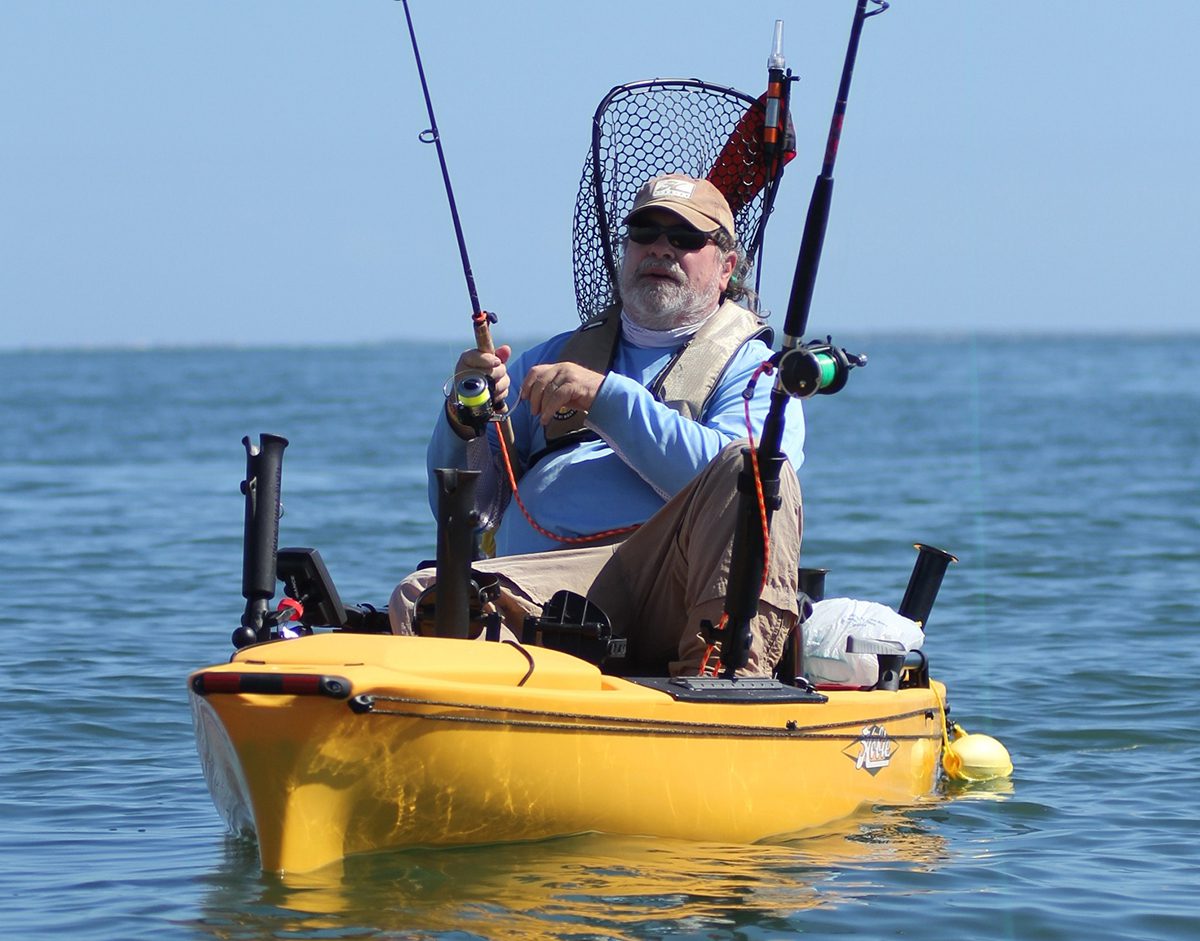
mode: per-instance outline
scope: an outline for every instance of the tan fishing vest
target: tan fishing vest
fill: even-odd
[[[752,312],[730,301],[725,301],[716,314],[708,319],[692,339],[680,349],[647,388],[657,399],[689,419],[698,420],[733,358],[746,343],[755,338],[763,338],[769,347],[774,332]],[[584,323],[567,341],[558,358],[558,362],[573,362],[600,374],[610,371],[620,337],[620,305],[608,309]],[[531,458],[530,466],[546,453],[583,440],[595,440],[595,434],[584,427],[586,411],[573,410],[555,415],[544,432],[549,446]]]

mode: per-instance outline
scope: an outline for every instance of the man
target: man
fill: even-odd
[[[502,589],[498,606],[507,625],[519,634],[524,613],[535,613],[560,588],[584,594],[606,612],[616,632],[627,637],[629,675],[696,673],[707,645],[698,634],[701,620],[719,621],[723,608],[737,500],[734,483],[741,464],[739,441],[747,436],[743,391],[770,351],[760,319],[728,299],[740,258],[731,210],[721,193],[709,182],[675,174],[650,179],[639,191],[629,216],[619,281],[621,305],[513,360],[507,345],[490,354],[468,349],[458,359],[456,373],[486,373],[498,402],[520,390],[511,414],[519,495],[529,515],[506,503],[511,496],[495,433],[482,437],[458,421],[451,403],[438,419],[427,453],[429,474],[438,466],[482,469],[476,504],[489,524],[499,519],[496,558],[473,563],[476,570],[497,575]],[[791,462],[781,479],[782,505],[773,517],[768,578],[752,629],[750,660],[741,675],[769,675],[798,616],[796,603],[801,500],[794,472],[803,459],[804,424],[798,401],[788,405],[783,450]],[[421,570],[398,585],[388,606],[395,633],[411,633],[416,599],[433,580],[432,570]],[[761,434],[772,380],[764,377],[757,385],[749,410],[755,434]]]

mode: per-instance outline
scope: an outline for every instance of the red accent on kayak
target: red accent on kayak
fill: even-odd
[[[193,691],[200,695],[242,693],[277,695],[322,695],[338,699],[346,698],[350,694],[351,683],[341,676],[305,674],[204,672],[194,675],[191,684]]]

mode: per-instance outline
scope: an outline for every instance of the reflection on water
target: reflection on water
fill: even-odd
[[[872,884],[872,871],[932,870],[948,858],[944,841],[916,812],[884,809],[783,845],[733,845],[591,835],[528,844],[383,853],[353,858],[311,874],[279,877],[259,874],[252,842],[229,839],[225,874],[214,874],[199,927],[215,938],[322,938],[454,936],[496,939],[563,938],[643,938],[668,932],[675,936],[724,934],[753,926],[754,933],[795,932],[794,916],[814,907],[836,905],[848,893],[856,897]]]
[[[1003,777],[984,781],[946,781],[941,784],[945,796],[956,799],[993,800],[1001,800],[1014,793],[1014,786],[1011,777]]]

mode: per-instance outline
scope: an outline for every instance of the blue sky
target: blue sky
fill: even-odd
[[[245,0],[80,2],[8,0],[0,8],[0,254],[0,347],[314,343],[470,337],[468,303],[433,148],[416,141],[427,122],[400,4],[391,0]],[[1195,332],[1195,254],[1200,230],[1200,134],[1193,57],[1200,7],[1101,0],[1088,5],[1026,0],[899,0],[865,29],[837,171],[833,210],[810,326],[813,333],[887,331]],[[501,313],[498,339],[540,337],[575,325],[570,254],[572,210],[596,104],[611,86],[640,78],[694,76],[760,93],[774,20],[784,18],[799,141],[768,235],[763,304],[782,318],[808,195],[819,164],[853,7],[852,0],[584,4],[534,0],[450,4],[411,0],[418,33],[483,305]]]

